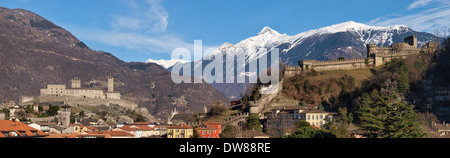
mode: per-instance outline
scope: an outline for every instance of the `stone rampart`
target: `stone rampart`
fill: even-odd
[[[104,105],[108,106],[112,104],[116,104],[120,106],[124,107],[128,109],[135,109],[139,106],[137,104],[126,100],[120,99],[109,99],[89,98],[73,97],[65,96],[59,97],[43,96],[39,96],[41,97],[36,97],[36,101],[43,103],[48,102],[48,103],[57,102],[62,102],[70,106],[84,105],[89,106],[97,106]]]

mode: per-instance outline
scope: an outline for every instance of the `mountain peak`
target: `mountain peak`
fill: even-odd
[[[148,59],[146,62],[147,63],[154,63],[163,67],[167,69],[175,65],[180,63],[181,64],[188,63],[189,61],[179,59],[163,60],[165,59],[157,60]]]
[[[274,30],[267,26],[265,26],[258,34],[258,35],[267,34],[273,34],[280,35],[280,33]]]

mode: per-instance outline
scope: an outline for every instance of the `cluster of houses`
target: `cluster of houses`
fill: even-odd
[[[66,128],[59,126],[53,122],[35,122],[31,123],[21,122],[15,118],[10,120],[0,120],[0,138],[20,138],[24,137],[28,138],[30,137],[53,138],[189,138],[193,137],[194,127],[181,124],[175,124],[171,125],[167,124],[160,124],[153,122],[138,122],[127,124],[117,124],[113,129],[104,128],[100,127],[99,121],[93,119],[71,124]],[[221,133],[221,124],[216,122],[205,122],[202,126],[195,128],[201,139],[202,138],[219,138],[219,134]]]
[[[221,123],[213,121],[193,124],[189,122],[193,120],[187,119],[187,114],[180,114],[176,112],[167,123],[163,124],[155,122],[133,122],[112,124],[101,119],[93,119],[90,115],[70,121],[70,106],[61,106],[56,119],[43,119],[20,121],[15,117],[18,111],[25,110],[25,107],[17,105],[13,102],[9,102],[1,105],[3,108],[7,107],[10,111],[7,121],[4,113],[0,112],[0,120],[5,120],[0,122],[0,130],[3,134],[0,137],[34,137],[57,138],[192,138],[195,131],[200,138],[219,138],[223,129]],[[281,133],[288,131],[294,126],[295,122],[302,120],[308,122],[315,127],[320,127],[333,118],[336,114],[323,111],[305,106],[297,106],[295,107],[286,107],[274,108],[266,117],[265,127],[265,131],[281,131],[280,136],[287,133]],[[257,138],[268,138],[275,135],[269,132],[264,133],[255,131],[241,131],[242,137]],[[38,131],[39,134],[34,136],[30,134],[22,135],[20,131],[24,131],[23,127],[27,127],[28,131]],[[37,111],[38,106],[33,105],[31,108]],[[7,126],[9,128],[2,128]]]

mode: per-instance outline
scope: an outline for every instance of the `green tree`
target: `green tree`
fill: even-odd
[[[252,101],[258,101],[261,97],[260,90],[260,86],[255,86],[253,89],[251,97],[250,97]]]
[[[367,66],[371,63],[369,63],[369,58],[366,57],[364,60],[365,65]]]
[[[40,114],[44,111],[44,108],[42,106],[38,106],[38,110]]]
[[[226,125],[222,132],[219,136],[221,137],[219,138],[236,138],[236,137],[239,132],[239,128],[235,126],[231,125],[227,125],[227,127]]]
[[[31,105],[27,105],[25,111],[28,113],[34,113],[34,111]]]
[[[298,128],[296,132],[293,134],[286,136],[282,137],[285,138],[336,138],[336,135],[330,132],[323,130],[314,128],[310,126],[308,127],[304,127]]]
[[[350,135],[348,131],[349,124],[349,120],[346,107],[340,107],[342,108],[338,108],[338,115],[337,119],[330,121],[323,126],[327,129],[327,130],[335,135],[340,138],[346,138]]]
[[[80,117],[85,117],[85,113],[84,110],[81,110],[78,115]]]
[[[215,101],[217,102],[213,103],[212,107],[210,108],[209,115],[212,116],[220,116],[225,115],[228,110],[228,109],[223,106],[223,102],[219,101]]]
[[[138,116],[137,114],[137,118],[133,121],[136,122],[145,122],[149,120],[145,117],[139,114]]]
[[[402,72],[398,82],[398,89],[400,93],[404,93],[409,91],[410,87],[409,79],[405,72]]]
[[[196,129],[194,127],[193,134],[191,137],[192,138],[200,138],[200,135]]]
[[[53,116],[57,115],[60,108],[59,106],[55,106],[49,105],[49,109],[47,111],[47,115],[49,116]]]
[[[324,111],[324,107],[323,107],[322,103],[319,103],[318,108],[318,110]]]
[[[418,138],[426,136],[421,127],[421,122],[418,121],[417,113],[413,109],[414,107],[410,105],[403,101],[397,101],[393,100],[390,96],[382,96],[376,93],[372,93],[371,97],[364,96],[361,106],[357,113],[359,114],[360,120],[360,126],[364,133],[363,135],[369,138]]]
[[[303,127],[307,127],[311,126],[309,122],[305,121],[297,121],[294,125],[294,127],[299,128]]]
[[[6,118],[4,119],[9,119],[10,112],[9,109],[5,108],[3,108],[2,111],[5,115]]]
[[[254,130],[262,132],[262,128],[259,118],[257,114],[250,114],[246,119],[245,125],[246,129],[250,130]]]

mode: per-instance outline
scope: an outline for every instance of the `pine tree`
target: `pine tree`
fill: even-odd
[[[368,97],[368,95],[363,95],[360,108],[358,111],[361,123],[360,126],[364,133],[363,135],[369,138],[419,138],[425,136],[425,135],[421,127],[421,123],[419,122],[413,106],[409,105],[403,101],[394,101],[388,96],[382,96],[377,93],[372,93],[371,97]]]
[[[262,132],[262,128],[258,115],[254,114],[250,114],[246,119],[245,125],[248,130],[253,130]]]
[[[360,128],[364,131],[363,135],[369,138],[377,138],[380,136],[381,132],[383,129],[383,123],[382,116],[378,113],[380,112],[382,107],[374,106],[375,104],[372,99],[368,94],[364,94],[362,98],[361,105],[358,111],[357,111],[361,124]]]
[[[405,72],[402,72],[398,82],[398,89],[400,93],[404,93],[409,91],[410,88],[409,83],[409,79]]]

